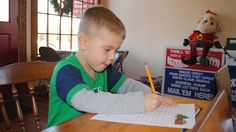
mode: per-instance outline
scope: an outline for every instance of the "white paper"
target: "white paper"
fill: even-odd
[[[98,114],[92,117],[91,119],[94,120],[98,120],[107,121],[124,123],[139,124],[143,125],[162,126],[167,127],[186,128],[190,128],[190,129],[194,126],[195,122],[195,113],[194,104],[177,104],[177,106],[176,107],[172,107],[162,106],[158,107],[154,112],[148,112],[144,114]],[[176,115],[178,114],[182,114],[188,117],[189,118],[184,119],[185,121],[185,123],[180,125],[175,124]]]

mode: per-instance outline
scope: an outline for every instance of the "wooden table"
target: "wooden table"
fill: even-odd
[[[179,132],[182,130],[179,128],[159,127],[155,126],[139,125],[123,123],[119,123],[103,121],[93,120],[89,120],[96,114],[87,113],[82,115],[65,122],[60,124],[56,126],[54,126],[44,130],[44,132],[53,132],[57,131],[62,132],[88,132],[158,132],[156,131],[164,132],[168,131],[169,132]],[[176,103],[194,103],[195,105],[195,109],[197,109],[201,107],[203,109],[199,114],[197,117],[197,120],[202,116],[210,102],[211,101],[206,101],[194,99],[178,97],[174,96],[169,96],[172,98],[178,102]]]

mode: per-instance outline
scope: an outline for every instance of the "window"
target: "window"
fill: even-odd
[[[32,5],[32,12],[34,13],[32,21],[32,47],[31,54],[33,57],[37,56],[39,47],[44,46],[50,47],[58,51],[78,51],[77,34],[78,28],[80,21],[81,16],[84,10],[96,4],[98,4],[101,2],[98,0],[33,0]]]
[[[0,10],[1,14],[0,17],[0,21],[3,22],[9,22],[9,0],[3,0],[1,1]]]

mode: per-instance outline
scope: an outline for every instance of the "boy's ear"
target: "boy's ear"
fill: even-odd
[[[88,37],[85,35],[82,34],[78,35],[78,40],[79,48],[82,49],[82,50],[87,48],[88,42],[87,44],[88,40]]]

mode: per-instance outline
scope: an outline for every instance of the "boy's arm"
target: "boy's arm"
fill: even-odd
[[[122,94],[131,92],[135,92],[139,91],[147,93],[151,93],[152,92],[151,88],[144,84],[140,82],[130,78],[127,78],[124,83],[121,87],[117,92],[118,93],[122,93]]]
[[[107,92],[100,92],[96,93],[92,91],[90,91],[86,89],[83,89],[74,95],[71,101],[71,105],[77,109],[81,111],[93,113],[143,113],[144,111],[144,96],[143,92],[135,92],[124,94],[114,94]]]

